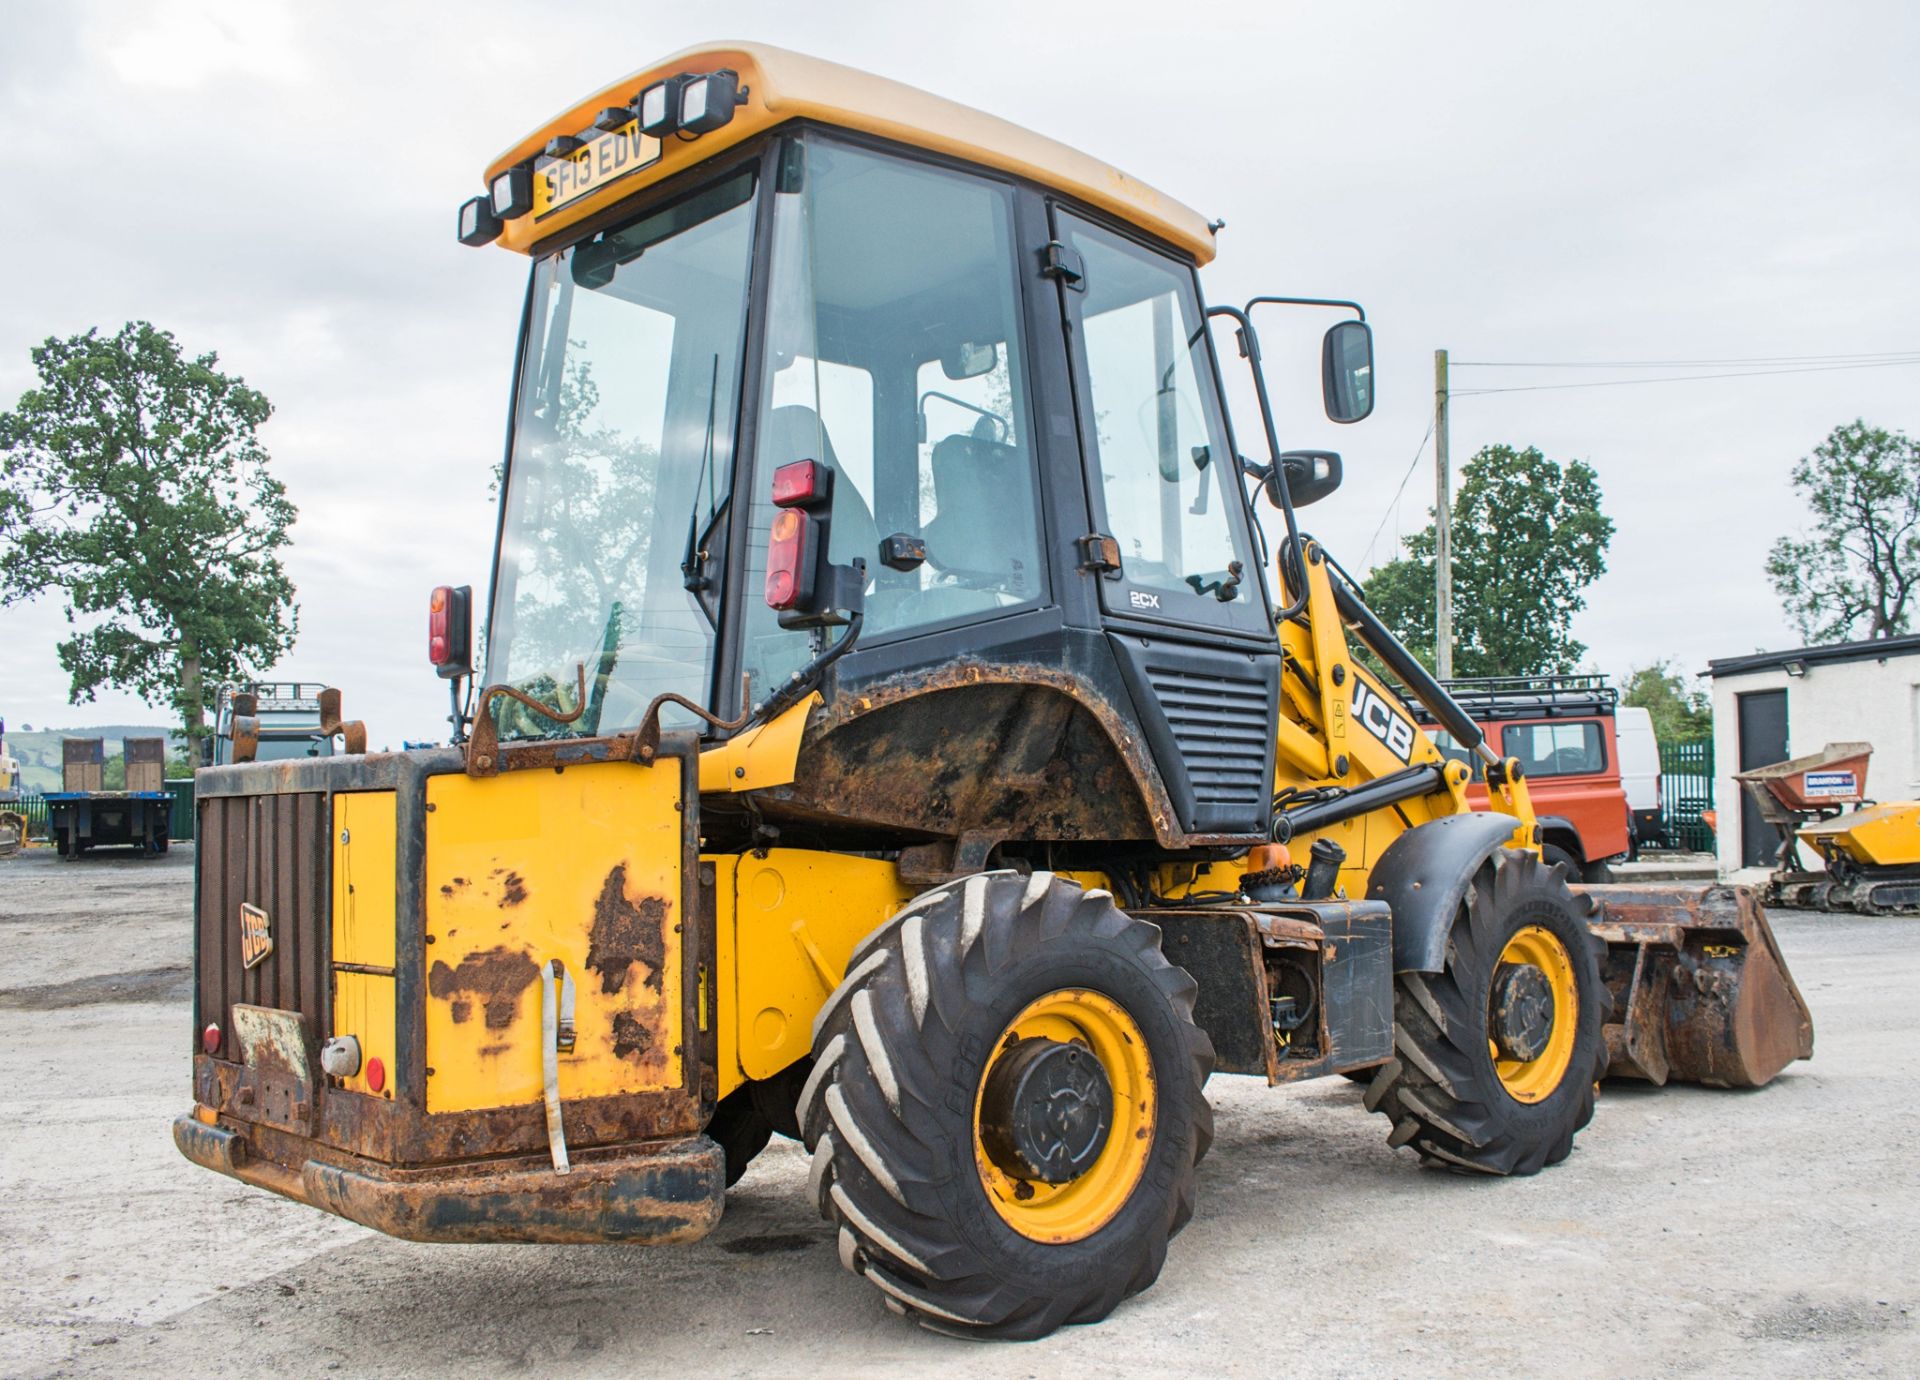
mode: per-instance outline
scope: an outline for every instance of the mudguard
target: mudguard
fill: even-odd
[[[1393,971],[1435,973],[1444,968],[1447,937],[1475,870],[1510,839],[1518,821],[1506,814],[1479,812],[1446,816],[1408,830],[1390,845],[1372,871],[1367,898],[1387,901],[1392,911]]]

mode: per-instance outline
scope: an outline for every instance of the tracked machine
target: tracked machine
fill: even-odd
[[[1920,912],[1920,802],[1875,802],[1866,796],[1867,771],[1872,749],[1870,742],[1828,743],[1820,752],[1736,774],[1763,820],[1777,829],[1781,837],[1776,870],[1764,889],[1769,902],[1792,908],[1879,914]],[[1817,864],[1809,868],[1802,847],[1811,852]]]
[[[1207,1078],[1362,1075],[1387,1143],[1430,1167],[1476,1175],[1531,1174],[1567,1157],[1605,1073],[1757,1086],[1811,1051],[1811,1022],[1749,891],[1579,891],[1543,860],[1525,779],[1387,632],[1295,513],[1340,485],[1338,455],[1283,450],[1261,376],[1256,312],[1331,312],[1321,380],[1334,421],[1358,422],[1373,405],[1370,330],[1354,303],[1276,299],[1207,308],[1198,287],[1217,227],[1119,170],[1001,120],[874,77],[768,47],[687,51],[597,92],[507,149],[459,215],[459,239],[530,256],[483,667],[469,667],[471,592],[433,592],[429,650],[469,731],[452,747],[216,767],[200,773],[194,1102],[175,1139],[196,1163],[400,1236],[424,1241],[682,1242],[712,1229],[731,1185],[774,1134],[800,1138],[812,1157],[807,1199],[835,1228],[840,1262],[924,1325],[974,1336],[1027,1337],[1098,1318],[1158,1276],[1171,1238],[1191,1217],[1212,1132]],[[1364,645],[1480,765],[1490,809],[1469,808],[1467,763],[1444,760],[1394,688],[1362,667]],[[1251,369],[1265,454],[1242,459],[1221,388],[1223,369]],[[1268,550],[1254,503],[1271,504],[1276,538]]]

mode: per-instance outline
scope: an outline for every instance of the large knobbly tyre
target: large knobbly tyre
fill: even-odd
[[[1209,1040],[1191,1021],[1196,983],[1161,954],[1158,928],[1121,911],[1106,891],[1088,891],[1048,873],[993,872],[973,876],[923,894],[855,950],[843,983],[815,1022],[815,1066],[797,1106],[816,1204],[838,1231],[842,1264],[883,1290],[888,1305],[934,1329],[976,1337],[1037,1338],[1064,1324],[1096,1321],[1158,1277],[1169,1240],[1192,1217],[1197,1163],[1212,1140],[1212,1115],[1202,1089],[1214,1058]]]
[[[1592,1119],[1595,1085],[1608,1060],[1602,1027],[1609,999],[1600,974],[1602,944],[1585,923],[1594,903],[1571,893],[1562,868],[1549,866],[1525,851],[1501,850],[1475,873],[1448,940],[1445,970],[1437,974],[1401,974],[1395,985],[1395,1057],[1381,1068],[1366,1092],[1365,1105],[1392,1120],[1391,1146],[1412,1145],[1426,1165],[1460,1172],[1529,1175],[1567,1158],[1575,1134]]]

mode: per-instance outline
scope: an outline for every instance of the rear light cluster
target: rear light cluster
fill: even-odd
[[[470,632],[471,586],[434,588],[430,597],[428,636],[429,661],[443,678],[454,679],[470,674],[471,645]]]
[[[780,466],[773,475],[772,502],[780,508],[770,530],[765,581],[765,601],[774,610],[789,611],[803,607],[812,595],[821,542],[821,523],[805,509],[830,503],[833,470],[811,459]]]

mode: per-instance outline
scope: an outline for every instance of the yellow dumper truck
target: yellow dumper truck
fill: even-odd
[[[811,1151],[810,1201],[836,1229],[841,1262],[918,1322],[974,1336],[1030,1337],[1099,1317],[1153,1281],[1194,1204],[1212,1131],[1207,1078],[1361,1076],[1388,1145],[1444,1171],[1529,1175],[1566,1157],[1606,1072],[1756,1086],[1811,1050],[1811,1022],[1747,891],[1579,891],[1542,859],[1525,779],[1367,610],[1354,582],[1294,516],[1341,484],[1339,455],[1282,449],[1249,309],[1204,304],[1196,271],[1214,256],[1216,225],[1120,170],[999,119],[863,73],[771,48],[728,44],[680,53],[590,95],[502,153],[458,216],[458,239],[529,256],[484,666],[469,666],[474,602],[463,588],[433,591],[428,643],[470,733],[448,748],[235,764],[200,773],[194,1100],[174,1134],[196,1163],[418,1241],[688,1242],[715,1226],[729,1184],[775,1133]],[[1330,313],[1321,378],[1329,417],[1356,423],[1373,407],[1371,331],[1356,303],[1263,298],[1262,307]],[[1245,459],[1223,400],[1225,370],[1251,371],[1265,454]],[[1417,700],[1478,766],[1441,757],[1401,696]],[[1488,784],[1490,811],[1468,807],[1469,774]],[[1400,687],[1361,665],[1366,646]]]

